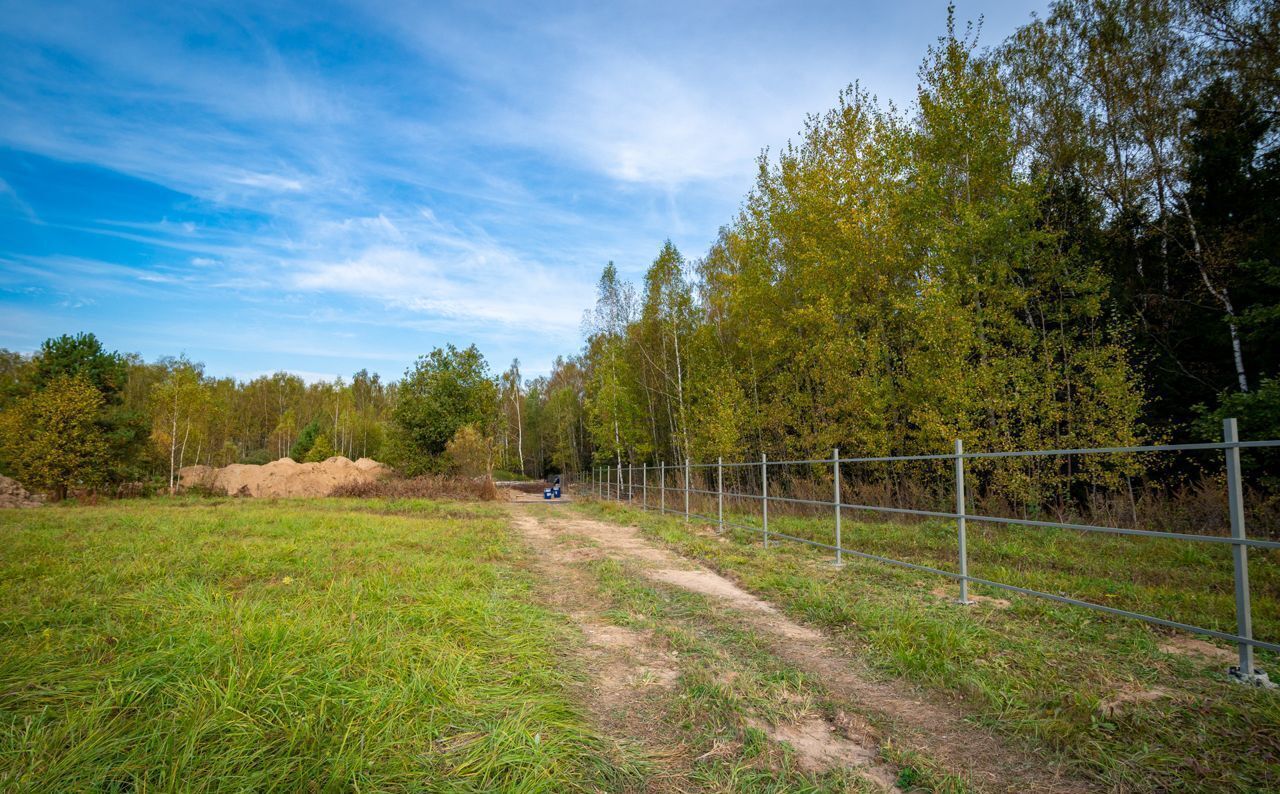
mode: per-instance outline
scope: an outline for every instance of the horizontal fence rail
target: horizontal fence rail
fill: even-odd
[[[766,549],[772,540],[794,542],[835,553],[834,565],[841,566],[846,555],[951,578],[959,583],[958,603],[969,604],[969,584],[977,584],[1228,641],[1237,646],[1239,665],[1229,671],[1236,680],[1265,685],[1267,678],[1254,664],[1255,648],[1280,653],[1280,644],[1253,638],[1248,573],[1248,549],[1280,549],[1280,541],[1248,538],[1245,529],[1244,492],[1239,450],[1280,447],[1280,440],[1239,441],[1235,419],[1225,419],[1222,442],[1115,447],[988,452],[967,452],[959,439],[951,454],[867,457],[841,457],[838,448],[829,459],[771,460],[764,456],[757,462],[665,463],[654,465],[625,465],[620,462],[594,469],[591,480],[579,486],[600,499],[623,501],[665,514],[673,513],[715,524],[719,531],[734,529],[762,534]],[[1231,545],[1235,603],[1236,630],[1235,634],[970,575],[968,569],[967,524],[974,522]],[[974,514],[967,511],[965,485],[966,461],[986,459],[1171,452],[1181,451],[1220,451],[1224,455],[1230,535],[1224,536]],[[842,536],[842,519],[846,511],[906,515],[955,521],[958,573],[845,547]],[[952,461],[955,512],[842,502],[840,467],[845,464],[894,463],[914,461]],[[834,545],[780,532],[769,527],[769,503],[831,509],[835,527]],[[833,483],[831,501],[769,493],[769,468],[798,465],[830,467]],[[725,500],[759,503],[759,525],[726,520]],[[758,477],[759,492],[725,489],[725,470],[740,471]],[[690,496],[714,498],[715,516],[691,510]],[[715,490],[692,485],[690,478],[692,470],[703,476],[713,471]]]

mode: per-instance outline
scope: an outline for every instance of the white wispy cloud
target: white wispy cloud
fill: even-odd
[[[7,181],[0,177],[0,206],[9,205],[15,208],[28,220],[35,223],[41,222],[33,208],[19,196],[17,192]]]
[[[233,184],[276,191],[299,191],[303,189],[304,185],[300,179],[273,174],[254,173],[250,172],[231,177],[228,181]]]
[[[385,305],[435,317],[436,324],[471,329],[482,328],[487,324],[554,332],[558,335],[575,330],[581,309],[591,301],[590,284],[566,277],[544,265],[525,263],[498,247],[467,245],[463,250],[426,252],[396,247],[374,246],[349,259],[306,264],[294,271],[291,287],[305,291],[332,292],[377,299]]]
[[[585,0],[549,5],[316,0],[281,4],[32,2],[6,4],[0,46],[0,146],[129,175],[176,191],[171,212],[46,218],[41,228],[51,235],[102,237],[101,256],[18,256],[0,244],[0,288],[42,290],[68,306],[100,294],[99,310],[130,298],[143,308],[181,294],[239,320],[180,325],[121,315],[117,326],[171,341],[175,326],[211,349],[395,361],[442,341],[477,341],[532,364],[573,350],[599,267],[609,259],[635,277],[670,235],[692,257],[701,253],[752,182],[756,154],[793,136],[806,114],[828,108],[843,85],[858,78],[884,96],[909,99],[923,45],[943,28],[946,0],[909,0],[893,4],[850,4],[836,0],[594,3]],[[1000,9],[1005,29],[1026,16],[1027,3],[992,0],[985,9],[960,7],[961,15]],[[0,206],[35,221],[35,210],[0,178]],[[64,321],[65,313],[48,312],[46,324]]]

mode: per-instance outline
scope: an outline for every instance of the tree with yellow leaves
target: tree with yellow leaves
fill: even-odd
[[[64,499],[73,487],[94,487],[106,481],[108,469],[108,442],[105,432],[96,420],[103,401],[102,393],[83,375],[70,376],[60,375],[50,380],[44,388],[18,401],[0,416],[0,442],[4,447],[4,454],[21,482],[33,488],[48,492],[54,499]]]

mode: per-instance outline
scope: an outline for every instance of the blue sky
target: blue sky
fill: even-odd
[[[784,144],[809,114],[830,108],[840,88],[856,80],[882,99],[909,106],[924,49],[944,30],[946,2],[415,3],[399,2],[200,3],[0,1],[0,346],[29,352],[50,335],[92,330],[111,348],[155,357],[185,353],[215,374],[245,378],[280,369],[324,379],[366,367],[397,378],[416,356],[444,343],[477,344],[497,370],[519,356],[527,374],[545,373],[554,357],[581,349],[581,321],[602,265],[612,259],[628,278],[637,279],[668,237],[691,259],[702,254],[750,187],[759,150]],[[985,17],[983,43],[996,44],[1044,3],[958,2],[960,19]]]

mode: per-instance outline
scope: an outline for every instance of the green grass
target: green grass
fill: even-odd
[[[611,789],[626,784],[631,769],[589,728],[570,694],[577,678],[560,651],[568,639],[563,621],[535,604],[520,547],[499,510],[482,506],[420,502],[262,502],[221,499],[114,503],[108,505],[0,512],[0,791],[302,790],[315,791],[551,791]]]
[[[731,543],[720,543],[696,525],[615,505],[592,503],[577,508],[608,519],[635,523],[648,535],[733,577],[802,620],[826,630],[888,677],[907,679],[954,700],[961,709],[1030,748],[1053,754],[1106,786],[1134,790],[1280,790],[1280,692],[1251,689],[1226,681],[1224,663],[1162,652],[1158,647],[1171,633],[1142,623],[1035,598],[975,587],[976,593],[1010,599],[1012,606],[1004,610],[988,603],[965,607],[955,604],[956,584],[937,576],[853,558],[842,571],[829,566],[829,553],[789,542],[762,549],[759,533],[730,533]],[[971,574],[1232,631],[1230,560],[1225,550],[1172,542],[1089,536],[1024,528],[976,528],[970,530]],[[845,521],[845,547],[954,570],[954,528],[947,524],[863,524]],[[1251,554],[1256,636],[1273,639],[1278,636],[1277,596],[1280,582],[1275,554]],[[830,541],[830,521],[771,515],[770,527],[790,534]],[[1107,713],[1098,706],[1119,691],[1139,691],[1162,688],[1167,696]],[[1260,653],[1260,665],[1275,669],[1275,656]],[[929,594],[941,585],[948,597]]]
[[[1231,633],[1236,630],[1232,555],[1230,545],[1122,536],[1057,529],[971,523],[967,530],[970,575]],[[956,528],[952,521],[931,521],[913,524],[851,522],[847,518],[842,529],[843,547],[945,570],[958,571]],[[1249,555],[1254,637],[1280,642],[1280,550],[1252,550]],[[771,529],[793,536],[834,544],[834,520],[771,515]],[[1006,598],[1008,591],[984,591]],[[931,586],[950,583],[935,577]]]

